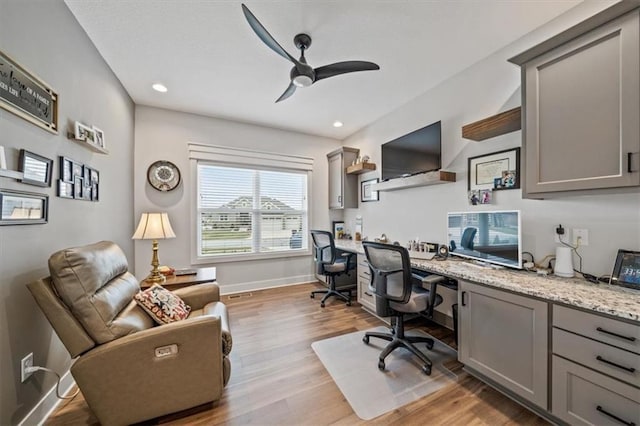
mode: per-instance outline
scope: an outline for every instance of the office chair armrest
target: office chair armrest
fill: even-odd
[[[202,283],[204,284],[199,284],[174,290],[173,293],[180,297],[183,301],[193,309],[201,309],[208,303],[220,301],[219,286],[214,283]]]
[[[348,271],[352,269],[357,265],[353,264],[352,266],[352,259],[355,254],[356,253],[350,252],[343,252],[340,256],[346,258],[346,271]]]
[[[211,316],[202,316],[155,327],[126,336],[100,346],[80,356],[71,367],[72,375],[99,419],[113,418],[110,423],[129,424],[219,399],[223,388],[223,357],[221,349],[221,319]],[[145,399],[143,404],[131,404],[141,398]]]
[[[413,277],[421,281],[422,287],[429,290],[429,304],[427,309],[427,313],[430,319],[433,317],[433,312],[437,295],[437,287],[438,283],[445,280],[445,277],[437,275],[428,275],[423,277],[416,274],[412,274]]]

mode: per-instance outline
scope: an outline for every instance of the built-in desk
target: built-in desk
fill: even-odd
[[[469,261],[452,256],[445,260],[435,260],[411,259],[412,266],[433,273],[456,279],[460,279],[512,292],[601,313],[629,320],[640,322],[640,291],[604,284],[594,284],[582,279],[574,278],[563,278],[551,275],[543,276],[534,273],[505,268],[501,269],[476,265]],[[350,251],[363,255],[364,251],[361,243],[350,240],[335,239],[336,248],[346,251]]]
[[[640,292],[622,287],[591,283],[581,279],[538,275],[527,271],[481,266],[453,256],[445,260],[410,259],[413,268],[456,279],[458,283],[459,331],[458,358],[469,372],[554,423],[585,424],[609,424],[614,418],[621,424],[640,424]],[[336,240],[336,246],[342,250],[356,252],[363,258],[362,244],[346,240]]]

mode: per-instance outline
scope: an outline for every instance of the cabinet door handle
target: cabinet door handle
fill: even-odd
[[[628,422],[617,416],[613,414],[608,412],[599,405],[598,405],[596,409],[600,412],[612,418],[625,425],[630,426],[635,426],[637,425],[633,422]]]
[[[373,296],[373,294],[365,291],[364,294],[371,297]]]
[[[630,152],[628,152],[627,155],[627,172],[629,173],[638,172],[638,170],[633,170],[632,167],[633,162],[632,160],[634,153]]]
[[[341,202],[342,197],[340,196],[338,196],[338,203],[342,203]]]
[[[622,335],[606,330],[601,327],[597,327],[596,330],[602,333],[606,334],[620,338],[627,340],[631,342],[635,342],[636,340],[636,338]]]
[[[610,365],[618,368],[622,369],[631,373],[635,373],[636,369],[632,367],[627,367],[605,359],[599,355],[595,358],[599,361]]]
[[[467,291],[463,291],[461,294],[461,302],[462,306],[466,306],[465,298],[466,292]]]

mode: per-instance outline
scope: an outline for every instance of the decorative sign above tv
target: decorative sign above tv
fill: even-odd
[[[0,107],[5,109],[55,134],[58,132],[57,116],[58,96],[48,85],[0,51]]]
[[[382,145],[382,181],[400,177],[404,177],[427,172],[439,170],[441,167],[441,122],[439,121],[430,125],[412,132]]]

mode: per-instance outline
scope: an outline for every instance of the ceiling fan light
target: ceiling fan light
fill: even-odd
[[[294,77],[292,81],[295,86],[300,87],[309,87],[313,82],[313,81],[309,76],[303,75],[299,75]]]

